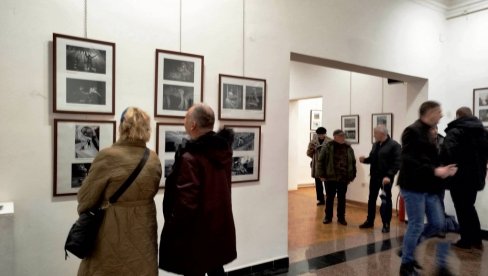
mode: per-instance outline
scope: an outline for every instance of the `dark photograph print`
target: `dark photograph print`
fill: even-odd
[[[243,86],[241,85],[227,84],[223,84],[223,108],[228,109],[243,109]]]
[[[166,131],[165,134],[165,152],[176,152],[176,151],[181,143],[186,136],[186,132],[184,131]]]
[[[67,78],[66,81],[66,92],[67,90],[66,98],[67,103],[101,105],[106,105],[106,83],[102,81],[97,81],[77,79]]]
[[[352,118],[347,118],[345,119],[344,120],[344,128],[355,128],[356,126],[356,120]]]
[[[346,130],[344,131],[345,135],[345,138],[348,139],[355,140],[356,138],[356,131],[354,130]]]
[[[244,109],[251,110],[262,110],[263,108],[263,88],[261,87],[250,86],[246,86],[246,108]]]
[[[479,112],[479,119],[483,122],[485,123],[488,122],[488,109],[480,109]]]
[[[376,126],[380,125],[384,125],[385,127],[389,126],[387,124],[387,117],[385,116],[378,116],[376,122]]]
[[[233,145],[232,143],[232,149],[235,151],[252,151],[254,150],[254,146],[255,136],[253,132],[243,132],[239,133],[235,133]]]
[[[71,175],[72,177],[71,184],[71,188],[76,188],[81,187],[81,186],[89,171],[91,164],[92,163],[74,163],[71,165],[72,171]]]
[[[173,165],[175,161],[171,159],[167,160],[165,160],[164,163],[164,178],[167,178],[171,172],[172,170]]]
[[[193,105],[194,99],[194,88],[186,86],[173,85],[163,84],[163,110],[170,110],[185,111],[189,109]]]
[[[99,151],[100,127],[93,125],[76,125],[75,130],[75,158],[94,158]]]
[[[233,157],[232,171],[232,175],[252,175],[254,170],[254,159],[251,157]]]
[[[106,51],[69,45],[66,45],[66,69],[74,71],[95,73],[104,74],[106,73]]]
[[[480,92],[479,94],[478,103],[479,101],[479,106],[488,106],[488,92]]]
[[[168,80],[185,82],[189,82],[193,83],[194,79],[195,67],[194,62],[177,60],[165,58],[164,61],[164,77],[163,75],[164,80]]]

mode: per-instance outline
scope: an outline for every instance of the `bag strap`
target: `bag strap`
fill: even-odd
[[[144,166],[149,156],[150,150],[146,147],[142,158],[137,166],[131,174],[122,185],[109,199],[109,203],[111,204],[115,203],[122,194],[123,194],[136,178]]]

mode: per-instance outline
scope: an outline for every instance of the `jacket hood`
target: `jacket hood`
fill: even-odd
[[[445,131],[446,133],[450,130],[454,128],[478,129],[484,129],[482,122],[476,117],[474,116],[471,116],[467,117],[462,117],[455,120],[448,124],[448,126]]]
[[[195,153],[201,153],[210,159],[211,162],[219,167],[232,162],[232,145],[234,138],[234,131],[231,129],[223,128],[217,133],[212,131],[205,134],[201,136],[195,140],[187,141],[184,147],[188,152]]]

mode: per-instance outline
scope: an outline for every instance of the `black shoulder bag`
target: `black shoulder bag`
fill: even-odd
[[[100,226],[103,220],[105,208],[108,207],[98,207],[80,214],[80,216],[70,229],[65,245],[65,260],[67,257],[69,252],[81,259],[83,259],[88,256],[93,250]],[[118,199],[132,183],[138,175],[144,166],[149,156],[149,149],[146,148],[143,156],[138,165],[128,178],[114,194],[109,198],[109,205],[115,203]]]

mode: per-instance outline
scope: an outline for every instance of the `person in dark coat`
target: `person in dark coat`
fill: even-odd
[[[392,214],[392,196],[391,191],[394,178],[400,167],[401,146],[388,135],[388,129],[383,125],[378,125],[374,130],[375,143],[368,157],[361,156],[359,160],[361,163],[370,164],[370,181],[368,205],[368,215],[366,221],[358,228],[373,228],[376,211],[376,202],[380,189],[383,191],[382,196],[385,202],[381,207],[380,212],[383,224],[382,232],[387,234],[390,230],[390,225]]]
[[[453,175],[458,171],[455,164],[440,166],[439,153],[432,134],[432,128],[437,125],[442,116],[442,111],[439,103],[432,101],[425,101],[419,108],[419,119],[405,129],[402,134],[402,143],[401,164],[398,182],[405,202],[405,206],[408,217],[408,226],[404,237],[402,251],[402,262],[400,268],[400,275],[415,275],[415,269],[419,267],[415,259],[414,254],[422,234],[430,236],[429,232],[434,233],[442,232],[445,224],[444,214],[440,200],[439,193],[444,189],[441,180]],[[440,273],[448,273],[447,256],[449,249],[449,243],[439,243],[437,247],[437,265]],[[429,231],[424,231],[424,219],[426,215],[428,223],[427,227]]]
[[[311,176],[315,179],[316,195],[317,201],[317,205],[325,205],[324,189],[323,191],[324,184],[316,172],[316,165],[318,161],[318,157],[321,150],[328,142],[332,141],[331,137],[326,136],[327,131],[325,127],[320,127],[316,129],[316,135],[314,135],[312,139],[309,143],[306,154],[312,159],[310,164],[311,168]]]
[[[441,159],[443,163],[453,163],[457,164],[458,170],[457,174],[449,180],[449,186],[460,228],[460,234],[461,238],[454,245],[461,248],[467,249],[474,247],[479,249],[482,248],[482,238],[479,220],[475,205],[477,193],[484,188],[487,167],[488,135],[482,123],[477,117],[473,116],[470,108],[466,107],[460,107],[456,113],[456,119],[450,123],[445,131],[446,135],[444,142],[441,147]]]
[[[214,113],[210,107],[204,104],[196,104],[188,110],[185,119],[185,128],[191,139],[181,144],[176,153],[173,168],[166,181],[163,205],[163,212],[165,221],[161,235],[159,261],[159,267],[164,270],[182,275],[226,275],[222,266],[237,258],[235,228],[232,210],[231,197],[231,178],[233,130],[224,129],[217,133],[212,131],[214,124]]]

